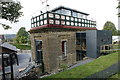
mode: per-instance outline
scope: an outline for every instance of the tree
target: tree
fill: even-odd
[[[23,16],[23,12],[19,11],[24,7],[22,7],[20,2],[19,1],[15,2],[13,1],[11,2],[0,2],[0,6],[1,10],[0,15],[1,18],[9,21],[12,23],[15,23],[19,21],[19,19],[18,21],[19,17]],[[5,27],[2,28],[7,29],[11,27],[5,24],[0,23],[1,24]]]
[[[118,4],[117,9],[120,9],[120,0],[118,0]],[[118,17],[120,17],[120,13],[118,13]]]
[[[117,30],[117,36],[120,36],[120,30]]]
[[[108,30],[112,31],[112,35],[117,35],[116,27],[115,27],[114,23],[113,23],[109,21],[107,21],[104,25],[103,30]]]
[[[21,27],[17,33],[17,34],[15,39],[16,43],[22,44],[20,43],[24,44],[28,43],[29,39],[29,34],[25,29],[25,27]]]

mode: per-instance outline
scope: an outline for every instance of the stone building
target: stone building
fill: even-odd
[[[32,40],[32,51],[33,55],[32,53],[33,58],[32,59],[37,61],[37,63],[41,62],[42,60],[44,63],[43,62],[45,69],[46,70],[50,72],[56,70],[58,70],[61,65],[67,64],[67,66],[69,66],[75,63],[76,61],[76,49],[75,42],[76,38],[75,33],[74,31],[63,31],[54,29],[53,28],[54,32],[53,31],[48,29],[49,30],[44,32],[38,33],[33,33],[31,34]],[[39,58],[41,55],[41,59]]]
[[[89,14],[72,9],[62,6],[61,6],[52,10],[32,18],[31,21],[31,28],[29,32],[30,32],[31,36],[32,55],[32,59],[36,64],[41,65],[42,72],[54,72],[58,71],[61,67],[63,65],[70,66],[76,63],[76,61],[81,60],[78,58],[82,55],[79,54],[79,52],[86,53],[86,42],[87,40],[85,38],[81,40],[81,39],[77,39],[77,33],[81,32],[85,32],[87,30],[97,30],[96,27],[96,21],[90,20],[87,18]],[[76,45],[81,41],[82,41],[82,44],[80,45]],[[99,56],[95,56],[95,58],[97,57]]]

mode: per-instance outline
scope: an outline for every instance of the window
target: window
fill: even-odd
[[[71,21],[75,20],[73,19],[75,18],[71,17]]]
[[[78,17],[79,18],[83,18],[83,14],[77,13]]]
[[[77,21],[77,18],[75,18],[75,21]]]
[[[82,15],[82,18],[87,19],[87,16],[86,15]]]
[[[55,17],[55,18],[59,19],[60,17],[60,16],[56,14]]]
[[[74,17],[78,17],[76,12],[72,12],[72,16]]]
[[[104,42],[106,40],[103,39],[100,41]]]
[[[61,21],[61,24],[64,25],[65,23],[65,21]]]
[[[48,15],[44,14],[44,18],[47,18],[47,16]]]
[[[71,11],[64,9],[62,9],[62,14],[66,15],[71,16]]]
[[[35,22],[37,23],[36,26],[39,26],[39,22]]]
[[[67,20],[69,20],[69,17],[66,17]]]
[[[54,12],[60,14],[61,14],[61,10],[57,10],[57,11]]]
[[[51,18],[49,21],[49,24],[53,24],[54,22]]]
[[[60,21],[59,20],[55,20],[55,24],[60,24]]]
[[[53,18],[55,16],[53,14],[49,13],[49,17]]]
[[[65,19],[65,16],[61,16],[61,19]]]
[[[70,25],[70,22],[67,21],[66,24],[69,25]]]
[[[110,48],[107,46],[105,46],[105,50],[109,50]]]
[[[40,19],[43,19],[43,16],[40,16]]]
[[[37,21],[39,21],[39,17],[37,17]]]
[[[47,24],[47,20],[44,20],[44,24]]]
[[[62,54],[65,56],[67,56],[66,51],[66,41],[62,41]]]
[[[71,25],[74,25],[73,21],[72,23],[71,21]]]
[[[77,26],[77,23],[75,23],[75,26]]]

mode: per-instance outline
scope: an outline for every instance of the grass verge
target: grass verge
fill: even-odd
[[[84,78],[90,75],[103,70],[110,66],[118,61],[118,53],[116,53],[118,52],[114,53],[104,56],[102,56],[91,62],[83,65],[78,66],[72,69],[62,72],[59,73],[51,76],[45,77],[46,78]]]
[[[118,73],[114,75],[109,78],[108,80],[120,80],[120,77],[117,75],[120,75],[120,73]]]

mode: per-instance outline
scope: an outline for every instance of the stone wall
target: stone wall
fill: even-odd
[[[32,43],[31,41],[32,53],[32,60],[36,59],[35,58],[35,40],[42,40],[42,44],[43,42],[42,46],[43,48],[42,47],[43,55],[43,60],[46,73],[47,72],[54,72],[58,71],[58,70],[60,67],[60,65],[65,64],[68,66],[72,65],[72,64],[76,63],[76,32],[72,31],[55,31],[57,32],[48,31],[46,32],[32,33],[31,34],[31,39]],[[67,42],[67,57],[62,57],[62,43],[60,42],[65,41]]]

